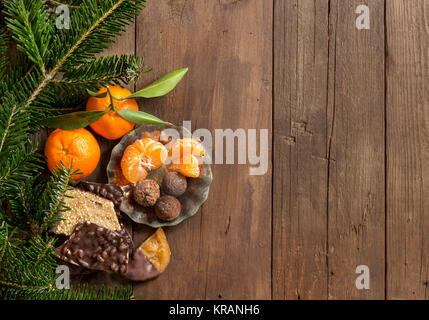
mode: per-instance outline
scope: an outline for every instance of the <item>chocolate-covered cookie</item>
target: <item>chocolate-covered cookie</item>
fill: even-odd
[[[123,190],[118,186],[110,184],[105,184],[90,182],[82,181],[75,187],[82,190],[90,192],[99,196],[107,199],[113,202],[116,207],[119,208],[122,202],[125,198]]]
[[[59,258],[71,264],[89,269],[120,273],[124,275],[127,273],[130,252],[132,249],[132,240],[125,228],[119,231],[113,231],[89,222],[78,224],[75,231],[65,243],[58,248],[56,252]]]
[[[103,197],[97,195],[91,192],[83,191],[80,189],[74,188],[67,191],[64,201],[65,204],[70,210],[60,213],[62,220],[58,222],[52,230],[55,233],[59,235],[62,234],[69,236],[72,234],[78,224],[86,221],[94,223],[110,230],[117,231],[122,230],[118,220],[117,213],[113,202]]]

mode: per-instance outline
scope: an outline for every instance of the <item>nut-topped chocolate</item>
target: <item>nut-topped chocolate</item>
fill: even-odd
[[[110,184],[104,184],[91,182],[81,181],[76,187],[76,188],[93,193],[94,194],[107,199],[113,202],[116,207],[119,208],[122,202],[125,198],[123,190],[118,186]]]
[[[132,240],[125,228],[119,231],[113,231],[90,222],[86,222],[78,225],[69,239],[57,249],[57,255],[63,260],[74,265],[95,270],[101,270],[109,272],[114,272],[122,274],[126,274],[129,260],[129,255],[132,248]]]

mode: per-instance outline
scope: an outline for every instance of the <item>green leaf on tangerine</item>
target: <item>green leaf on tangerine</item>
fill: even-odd
[[[163,96],[167,94],[173,90],[182,79],[187,72],[188,68],[178,70],[174,71],[165,75],[150,85],[126,98],[124,99],[139,98],[137,97],[148,98],[153,98]]]
[[[119,110],[117,111],[120,116],[129,121],[140,124],[157,124],[170,125],[170,123],[164,121],[150,114],[140,111],[124,109],[125,110]]]
[[[106,97],[108,93],[107,91],[102,93],[97,93],[92,91],[88,89],[86,90],[88,94],[96,98],[102,98]]]
[[[83,128],[96,121],[108,112],[106,111],[90,111],[86,112],[82,111],[80,112],[76,112],[54,117],[51,117],[41,121],[41,125],[46,127],[67,130],[73,130]]]

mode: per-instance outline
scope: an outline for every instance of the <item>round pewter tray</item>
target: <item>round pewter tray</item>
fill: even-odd
[[[182,206],[182,211],[178,218],[169,222],[161,221],[155,216],[153,208],[145,208],[136,203],[132,198],[132,185],[123,177],[120,165],[123,153],[127,146],[142,138],[143,134],[149,135],[164,131],[166,129],[176,129],[182,138],[186,129],[182,127],[169,127],[162,125],[140,125],[121,139],[120,143],[113,148],[110,161],[107,167],[107,174],[109,183],[121,186],[125,193],[126,198],[120,206],[120,210],[129,216],[134,222],[150,226],[155,228],[176,225],[189,218],[195,215],[208,197],[210,188],[213,178],[209,159],[206,157],[202,158],[204,163],[200,164],[200,169],[201,173],[199,178],[187,178],[188,187],[185,193],[178,198]],[[168,172],[166,166],[160,168],[149,172],[147,179],[154,179],[161,185],[165,173]],[[187,137],[192,135],[186,130]]]

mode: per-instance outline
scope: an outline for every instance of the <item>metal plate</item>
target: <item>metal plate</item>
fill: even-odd
[[[121,204],[120,210],[129,216],[134,222],[150,226],[155,228],[167,226],[174,226],[195,215],[204,202],[207,200],[213,178],[211,168],[211,160],[207,157],[202,158],[204,163],[200,165],[201,174],[199,178],[187,178],[188,183],[188,187],[185,193],[178,198],[182,206],[182,211],[179,217],[174,220],[169,222],[161,221],[155,216],[153,208],[146,208],[141,206],[134,201],[131,196],[132,188],[123,176],[120,167],[121,158],[127,146],[142,138],[142,133],[149,132],[162,131],[173,128],[177,130],[182,138],[185,132],[188,137],[192,135],[182,127],[169,127],[161,125],[141,125],[123,137],[119,144],[113,148],[110,161],[107,167],[107,174],[110,184],[115,184],[121,186],[126,195],[126,199]],[[162,185],[162,180],[168,169],[164,166],[160,168],[149,172],[147,179],[153,179]]]

